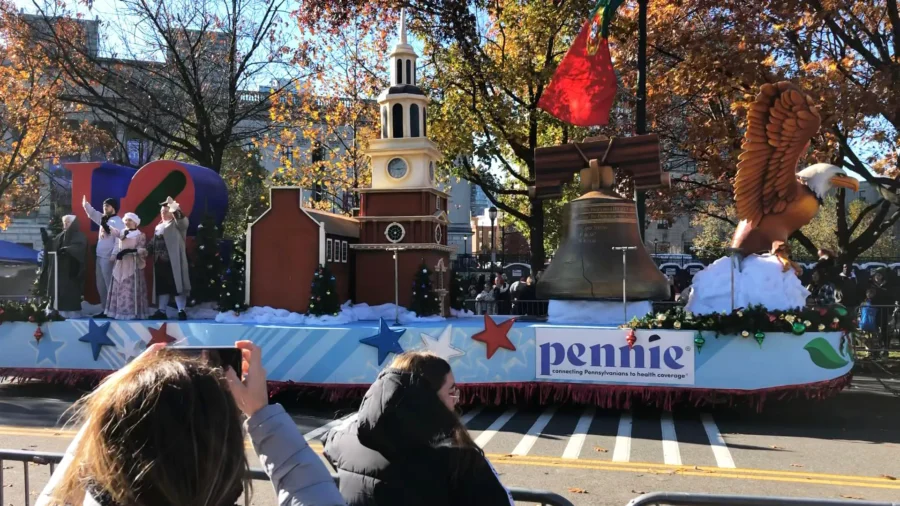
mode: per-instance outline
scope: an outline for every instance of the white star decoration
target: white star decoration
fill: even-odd
[[[139,345],[143,345],[144,343],[141,339],[137,339],[137,340],[129,342],[125,340],[124,346],[120,348],[120,352],[126,360],[130,360],[140,355],[143,351],[143,346],[141,349],[137,349]]]
[[[456,348],[451,345],[452,331],[452,325],[448,325],[441,333],[437,339],[423,332],[421,336],[426,351],[432,352],[449,362],[451,358],[458,357],[466,354],[463,350]]]

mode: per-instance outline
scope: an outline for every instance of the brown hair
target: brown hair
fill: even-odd
[[[53,493],[54,504],[81,504],[87,491],[103,494],[121,506],[145,506],[165,504],[184,506],[222,506],[234,504],[242,492],[250,493],[247,462],[239,409],[228,389],[222,370],[163,350],[154,355],[140,357],[109,377],[94,391],[76,404],[76,418],[85,422],[85,428],[72,464],[66,470],[59,485]]]
[[[431,352],[412,351],[399,354],[391,364],[390,368],[415,375],[421,377],[435,394],[442,388],[447,376],[451,371],[451,367],[446,360]],[[453,416],[453,423],[452,438],[457,446],[478,449],[480,450],[455,412],[447,410]],[[442,402],[441,407],[445,407]]]

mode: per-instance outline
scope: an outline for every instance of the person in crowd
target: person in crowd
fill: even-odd
[[[106,313],[108,317],[121,320],[134,319],[145,319],[149,314],[147,299],[146,283],[143,271],[146,264],[145,259],[147,254],[145,235],[137,229],[141,221],[135,213],[125,213],[124,218],[125,229],[119,229],[110,225],[110,232],[117,240],[114,269],[106,306]]]
[[[42,275],[47,282],[45,284],[50,307],[59,311],[63,317],[74,317],[81,314],[86,268],[87,237],[80,231],[77,219],[74,215],[67,215],[62,217],[63,230],[54,238],[49,238],[45,229],[41,229],[42,235],[47,252],[56,252],[55,257],[45,253]]]
[[[178,319],[182,321],[186,320],[187,297],[191,288],[186,251],[186,237],[189,221],[183,214],[178,203],[170,197],[161,204],[161,221],[156,227],[149,248],[150,253],[154,256],[153,269],[153,296],[157,304],[157,311],[152,315],[151,319],[162,320],[167,319],[166,310],[170,300],[174,296],[178,312]]]
[[[859,326],[860,330],[869,335],[872,341],[876,341],[879,333],[878,318],[879,309],[875,306],[874,302],[876,295],[876,290],[873,288],[868,288],[865,294],[865,298],[861,304],[858,311],[859,317]]]
[[[811,277],[811,283],[806,287],[810,294],[808,298],[808,303],[820,306],[829,306],[835,304],[835,288],[833,284],[827,280],[826,271],[824,267],[818,266],[813,271]]]
[[[495,314],[509,314],[510,300],[509,285],[506,280],[505,275],[499,273],[494,279],[494,300],[496,301],[495,308]]]
[[[531,276],[527,276],[525,282],[524,286],[521,290],[520,300],[522,301],[522,315],[535,315],[539,314],[539,309],[536,302],[537,297],[535,279]]]
[[[358,412],[358,419],[347,427],[330,431],[325,438],[325,456],[338,470],[341,494],[350,506],[372,506],[513,505],[512,498],[480,448],[474,442],[455,411],[460,394],[448,362],[431,352],[407,352],[396,357],[389,368],[381,372],[366,394]]]
[[[162,505],[230,506],[238,504],[239,496],[251,493],[240,411],[247,415],[246,429],[282,504],[336,506],[345,504],[328,471],[280,405],[268,405],[265,372],[262,366],[260,349],[248,341],[236,342],[244,355],[242,368],[246,373],[242,382],[230,367],[227,371],[165,349],[163,344],[154,344],[144,353],[108,378],[93,392],[76,403],[76,418],[83,426],[37,501],[37,505],[143,506]]]
[[[874,292],[872,299],[872,304],[877,307],[878,327],[878,333],[884,348],[886,354],[889,347],[890,338],[889,325],[889,321],[891,314],[891,307],[899,298],[895,292],[895,288],[889,280],[889,271],[885,268],[878,268],[872,275],[868,288]]]
[[[835,284],[835,302],[846,307],[851,307],[857,305],[858,301],[858,287],[856,277],[850,264],[844,264]]]
[[[485,283],[484,286],[483,291],[476,296],[476,315],[489,314],[495,314],[495,306],[494,291],[489,283]]]
[[[104,200],[101,213],[92,207],[85,196],[83,196],[82,205],[85,212],[89,219],[100,227],[98,240],[96,248],[95,271],[95,281],[97,290],[100,297],[101,312],[93,318],[106,318],[106,306],[109,289],[112,279],[112,272],[115,265],[114,255],[115,253],[116,239],[111,233],[111,226],[121,230],[125,228],[124,223],[118,215],[119,204],[117,199],[111,198]]]

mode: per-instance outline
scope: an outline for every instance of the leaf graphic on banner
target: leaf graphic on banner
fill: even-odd
[[[808,352],[813,363],[822,368],[829,369],[838,369],[844,367],[849,363],[846,359],[842,358],[830,343],[825,338],[819,337],[812,340],[803,347]]]

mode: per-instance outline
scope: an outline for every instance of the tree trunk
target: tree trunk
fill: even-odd
[[[534,199],[530,201],[531,207],[530,218],[528,221],[530,232],[530,239],[531,261],[532,275],[544,269],[545,259],[545,250],[543,242],[544,230],[544,218],[543,201]]]

